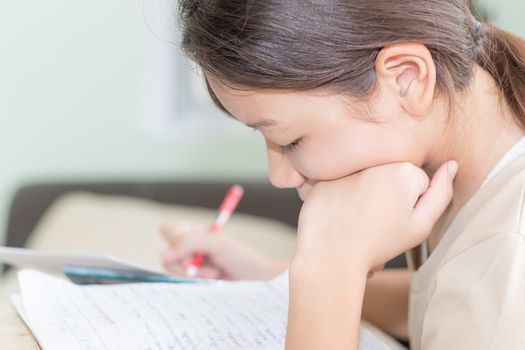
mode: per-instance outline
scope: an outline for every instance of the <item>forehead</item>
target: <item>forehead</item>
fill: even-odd
[[[233,87],[213,79],[209,79],[208,82],[209,86],[219,103],[231,114],[235,117],[244,117],[246,113],[252,114],[257,113],[261,113],[267,110],[269,106],[271,106],[283,99],[283,93],[276,90],[250,90]]]
[[[285,115],[298,115],[320,111],[334,110],[339,106],[344,105],[342,96],[318,91],[306,91],[267,89],[249,90],[232,87],[213,79],[209,79],[208,83],[219,103],[231,114],[236,118],[249,123],[250,120],[263,118],[268,119],[279,117]]]

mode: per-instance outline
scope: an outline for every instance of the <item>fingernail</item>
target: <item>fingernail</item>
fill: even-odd
[[[451,179],[454,179],[458,171],[458,163],[455,161],[450,161],[447,166],[448,174]]]

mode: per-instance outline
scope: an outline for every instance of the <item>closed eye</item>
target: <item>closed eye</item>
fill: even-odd
[[[283,146],[281,146],[282,151],[287,152],[291,152],[297,149],[297,148],[301,143],[302,140],[300,138],[296,140],[287,145]]]

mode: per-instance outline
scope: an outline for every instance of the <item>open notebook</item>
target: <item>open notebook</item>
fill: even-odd
[[[283,349],[287,318],[288,290],[288,279],[285,273],[270,281],[219,282],[211,284],[174,284],[152,283],[79,286],[63,279],[40,272],[26,269],[18,272],[21,294],[12,296],[13,303],[43,349],[61,350],[140,349]],[[362,326],[360,350],[403,349],[386,336],[372,327]]]

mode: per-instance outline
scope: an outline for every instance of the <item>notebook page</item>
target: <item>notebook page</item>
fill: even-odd
[[[89,350],[110,349],[283,349],[286,327],[288,296],[288,279],[286,273],[268,282],[223,282],[205,285],[139,284],[102,286],[76,286],[69,282],[33,270],[23,270],[19,274],[23,304],[29,324],[44,350],[77,349]],[[361,350],[391,349],[363,328],[361,334]]]

